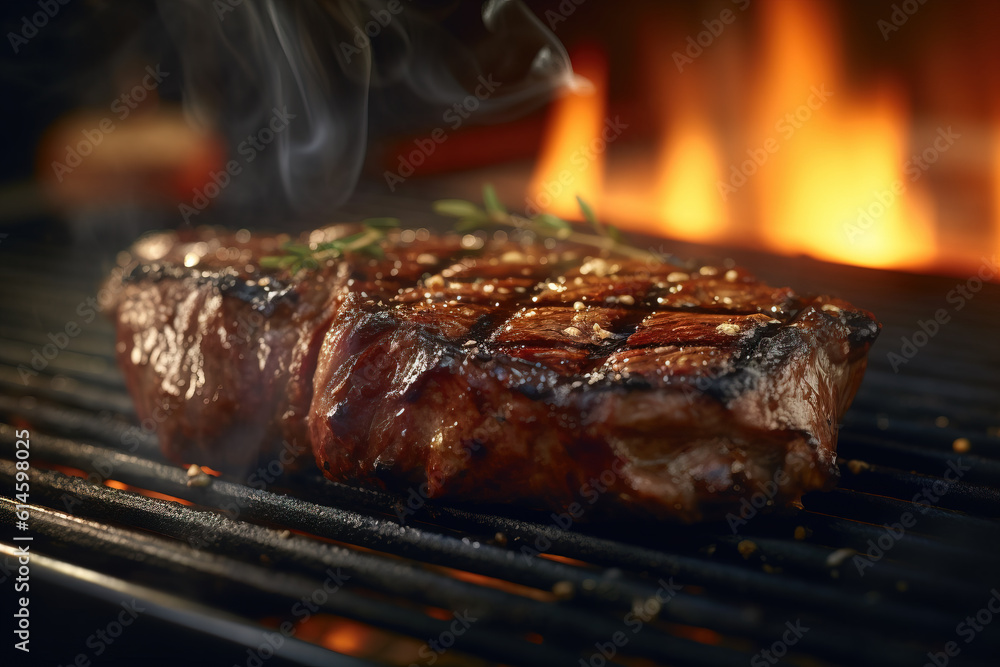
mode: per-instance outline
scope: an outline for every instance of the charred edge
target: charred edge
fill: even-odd
[[[158,282],[164,280],[189,281],[196,285],[210,285],[224,295],[238,298],[266,316],[270,316],[279,302],[293,302],[296,298],[292,285],[268,276],[254,274],[244,280],[231,268],[215,271],[209,271],[169,264],[152,263],[136,265],[122,275],[122,283]]]
[[[854,346],[870,345],[874,343],[880,333],[881,327],[880,323],[867,313],[863,311],[849,311],[845,313],[846,315],[846,321],[850,331],[848,338],[849,342]]]
[[[518,392],[532,400],[538,401],[543,400],[552,396],[552,389],[542,384],[533,384],[526,382],[512,388],[513,390]]]
[[[726,405],[749,392],[756,391],[761,379],[786,362],[791,355],[805,343],[802,331],[783,324],[763,328],[745,339],[732,359],[733,370],[708,379],[701,388],[702,393]]]

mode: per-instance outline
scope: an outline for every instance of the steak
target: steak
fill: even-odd
[[[378,259],[353,253],[298,274],[260,268],[261,257],[278,253],[285,238],[197,230],[146,237],[135,244],[113,285],[119,361],[142,422],[156,429],[163,450],[172,460],[243,474],[263,457],[290,463],[295,452],[310,451],[328,479],[423,498],[537,508],[584,518],[638,516],[689,522],[722,517],[759,494],[775,506],[795,502],[807,491],[828,488],[835,482],[837,426],[860,384],[870,346],[881,328],[872,315],[832,296],[806,297],[764,284],[739,267],[617,257],[588,246],[510,235],[432,235],[423,230],[391,233]],[[354,230],[346,225],[312,232],[304,242],[331,240]]]

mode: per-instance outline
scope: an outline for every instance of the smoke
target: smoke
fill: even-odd
[[[240,170],[214,204],[246,215],[289,216],[302,221],[315,221],[348,197],[358,181],[369,140],[386,133],[416,129],[440,119],[444,111],[468,97],[484,79],[501,83],[476,108],[474,122],[492,122],[525,112],[545,102],[554,92],[577,83],[564,47],[521,2],[513,0],[491,0],[483,4],[476,21],[460,20],[458,5],[444,10],[408,0],[158,0],[158,9],[183,61],[185,114],[194,122],[222,133]]]

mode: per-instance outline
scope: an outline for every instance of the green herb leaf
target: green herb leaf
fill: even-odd
[[[491,222],[482,217],[467,217],[457,220],[453,228],[457,232],[466,232],[481,229],[490,226]]]
[[[394,218],[373,218],[363,221],[364,230],[333,241],[309,245],[290,242],[283,245],[282,250],[287,254],[260,258],[260,267],[267,269],[285,269],[295,274],[305,268],[318,268],[323,261],[340,257],[346,252],[356,252],[375,257],[384,256],[380,243],[385,236],[385,231],[396,227],[400,222]]]
[[[277,269],[286,268],[294,263],[298,260],[293,256],[288,255],[284,256],[271,256],[263,257],[260,261],[260,265],[264,268],[270,268]]]
[[[550,213],[541,213],[532,218],[532,220],[543,227],[551,228],[555,230],[570,230],[571,228],[570,224],[564,220]]]
[[[386,231],[400,227],[400,219],[393,217],[376,217],[374,218],[368,218],[362,221],[362,224],[369,229],[381,231]]]
[[[288,253],[298,256],[310,256],[314,251],[314,249],[307,245],[289,242],[283,245],[283,250]]]
[[[358,252],[367,256],[380,259],[385,257],[385,253],[381,246],[376,244],[369,245],[358,248]]]
[[[622,234],[618,228],[612,225],[604,225],[605,234],[617,244],[622,244],[624,241]]]
[[[483,199],[485,210],[493,217],[507,216],[507,211],[500,201],[492,184],[485,184],[483,187]]]
[[[487,183],[483,188],[483,207],[463,199],[444,199],[433,202],[433,210],[441,215],[457,218],[454,229],[461,233],[502,225],[534,233],[541,237],[565,239],[640,260],[661,259],[656,253],[628,246],[624,241],[621,232],[614,226],[600,223],[590,205],[577,195],[577,201],[584,218],[597,234],[579,233],[570,223],[550,213],[540,213],[530,218],[509,213],[500,201],[493,186]],[[388,230],[396,228],[400,225],[399,219],[388,217],[374,217],[362,221],[364,230],[334,241],[310,245],[288,242],[282,248],[285,254],[260,259],[260,267],[268,269],[283,269],[295,273],[305,268],[317,268],[325,261],[343,256],[346,252],[355,252],[372,257],[384,257],[384,252],[380,244]]]
[[[433,209],[436,213],[450,217],[465,218],[471,218],[478,217],[485,220],[486,216],[485,212],[477,205],[470,201],[458,199],[445,199],[432,202]]]
[[[585,219],[598,234],[605,235],[601,224],[598,220],[592,208],[581,196],[577,195],[576,198],[580,209]]]
[[[357,232],[327,244],[321,244],[321,246],[331,246],[331,249],[337,249],[342,250],[350,248],[354,244],[368,236],[369,232],[367,231],[360,232]]]

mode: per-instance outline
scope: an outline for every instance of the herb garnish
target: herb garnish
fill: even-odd
[[[619,230],[614,226],[602,223],[597,218],[591,206],[580,197],[576,197],[581,213],[594,232],[590,234],[574,231],[570,223],[550,213],[542,213],[529,217],[509,213],[499,201],[492,185],[483,186],[483,207],[471,201],[459,199],[437,200],[433,205],[435,211],[442,215],[458,218],[454,227],[455,231],[464,232],[498,226],[506,226],[529,231],[543,237],[552,237],[594,247],[636,259],[647,260],[654,259],[662,261],[662,257],[652,252],[639,249],[625,243]]]
[[[433,202],[433,210],[439,214],[457,219],[453,230],[462,233],[504,226],[531,232],[541,237],[570,241],[627,257],[646,261],[673,262],[675,258],[651,251],[643,250],[627,244],[617,228],[599,221],[590,205],[580,197],[576,198],[584,219],[594,233],[576,232],[568,221],[546,212],[529,217],[508,212],[499,199],[493,186],[487,183],[483,188],[483,205],[463,199],[444,199]],[[400,226],[398,218],[367,218],[362,223],[365,228],[361,232],[330,242],[305,244],[289,242],[282,247],[286,255],[262,257],[260,264],[264,268],[287,269],[294,274],[302,269],[317,269],[323,261],[340,257],[347,252],[358,252],[375,257],[383,257],[381,242],[389,231]]]
[[[389,230],[399,227],[400,221],[394,217],[368,218],[362,221],[364,229],[357,233],[329,242],[304,244],[291,242],[282,245],[285,255],[263,257],[259,264],[264,268],[288,269],[293,274],[304,268],[309,269],[317,269],[324,260],[337,258],[348,252],[357,252],[378,258],[384,255],[380,244]]]

